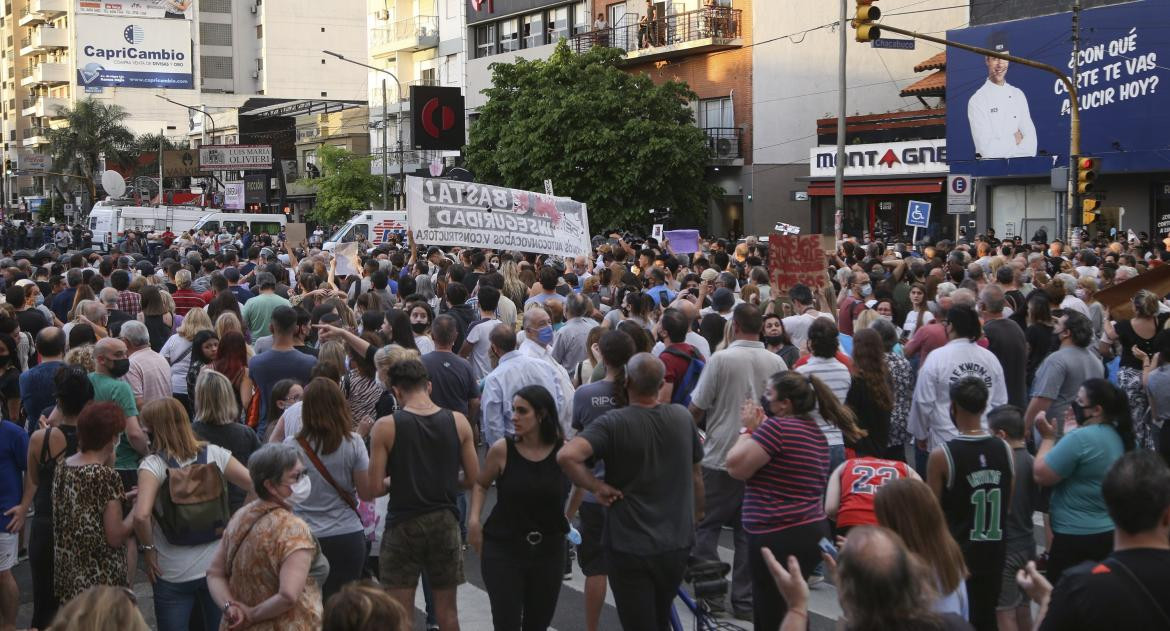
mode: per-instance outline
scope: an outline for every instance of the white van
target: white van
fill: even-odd
[[[148,232],[163,232],[168,226],[175,235],[190,229],[207,213],[206,209],[177,206],[149,207],[119,204],[104,200],[94,206],[89,214],[88,226],[93,236],[92,241],[95,247],[108,251],[121,241],[125,231],[130,229]]]
[[[359,236],[363,236],[370,247],[375,247],[388,241],[391,234],[398,235],[400,241],[405,238],[407,227],[406,211],[361,211],[355,215],[324,243],[322,249],[328,251],[333,250],[338,244],[356,241]]]
[[[221,227],[226,227],[230,233],[234,234],[242,226],[247,226],[254,235],[265,233],[272,235],[278,235],[284,228],[287,222],[287,217],[282,213],[250,213],[228,212],[216,212],[208,214],[204,214],[193,226],[194,231],[210,230],[217,233]]]

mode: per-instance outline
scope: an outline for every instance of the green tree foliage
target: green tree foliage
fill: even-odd
[[[493,64],[493,86],[484,92],[488,99],[472,129],[465,154],[477,181],[528,190],[543,191],[542,180],[552,179],[557,194],[588,203],[592,232],[610,228],[645,228],[651,223],[648,209],[670,207],[679,225],[701,224],[713,187],[703,179],[709,151],[704,132],[696,127],[690,101],[696,97],[686,84],[672,81],[658,86],[645,74],[629,74],[616,67],[623,53],[615,49],[596,48],[585,54],[574,54],[563,41],[549,59]]]
[[[339,223],[348,220],[354,212],[370,208],[372,203],[381,199],[381,178],[370,173],[371,158],[356,155],[346,149],[324,145],[317,150],[317,165],[321,170],[321,177],[301,180],[302,183],[312,185],[316,190],[315,208],[308,213],[311,219],[324,223]]]
[[[126,165],[134,155],[132,149],[135,139],[134,134],[123,125],[129,115],[121,106],[97,100],[91,97],[76,102],[72,108],[61,108],[60,115],[64,118],[65,126],[49,131],[50,153],[53,167],[52,171],[78,176],[73,178],[58,178],[55,188],[60,195],[62,185],[67,190],[74,190],[79,177],[84,181],[92,202],[96,198],[96,174],[103,155],[107,164]]]

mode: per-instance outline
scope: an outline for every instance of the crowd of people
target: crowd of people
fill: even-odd
[[[825,276],[810,287],[769,273],[767,242],[703,240],[696,252],[675,253],[668,242],[596,236],[591,253],[573,258],[390,242],[348,260],[271,235],[183,235],[147,252],[6,252],[0,265],[0,581],[0,629],[14,627],[21,594],[11,571],[26,550],[32,581],[32,629],[145,629],[132,588],[141,576],[152,584],[157,629],[409,629],[421,581],[428,628],[459,629],[458,592],[467,558],[478,562],[496,630],[549,628],[573,556],[585,578],[583,614],[588,630],[599,630],[608,590],[625,630],[670,629],[671,607],[689,567],[718,560],[721,535],[730,528],[734,557],[724,595],[703,594],[702,609],[767,630],[807,627],[809,584],[835,583],[847,629],[1046,629],[1170,627],[1170,437],[1170,303],[1147,288],[1106,306],[1095,296],[1170,260],[1161,244],[1101,241],[1070,252],[1060,244],[982,238],[921,248],[848,239],[826,257]]]

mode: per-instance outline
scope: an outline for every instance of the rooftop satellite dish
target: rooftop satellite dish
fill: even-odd
[[[120,198],[126,193],[126,185],[124,179],[117,171],[107,170],[102,173],[101,178],[102,187],[106,191],[109,198]]]

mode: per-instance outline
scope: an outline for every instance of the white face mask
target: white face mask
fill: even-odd
[[[310,477],[305,475],[290,487],[291,493],[286,500],[290,505],[298,505],[307,500],[310,495],[312,486]]]

